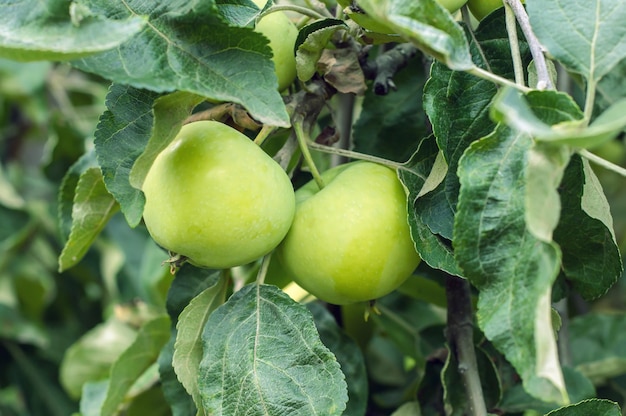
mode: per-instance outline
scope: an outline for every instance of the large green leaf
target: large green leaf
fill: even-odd
[[[626,56],[626,0],[556,0],[552,1],[536,0],[528,0],[526,3],[533,30],[541,43],[551,55],[561,62],[569,69],[581,74],[590,80],[597,81],[607,73],[620,61]]]
[[[152,107],[159,94],[119,84],[113,84],[107,96],[106,103],[108,110],[103,113],[98,124],[94,141],[98,162],[101,168],[107,188],[119,203],[123,214],[131,226],[136,226],[141,220],[145,198],[139,190],[131,186],[129,180],[130,171],[137,158],[141,155],[152,133],[154,118]]]
[[[422,0],[417,2],[410,0],[360,0],[359,5],[373,18],[397,32],[413,43],[419,48],[451,68],[457,70],[466,70],[474,67],[464,32],[449,13],[435,0]]]
[[[528,135],[500,126],[492,134],[472,144],[460,161],[458,173],[461,181],[461,189],[454,227],[454,243],[455,255],[466,276],[480,291],[477,316],[479,325],[489,340],[505,355],[521,376],[526,390],[534,396],[546,401],[560,403],[568,402],[559,362],[551,319],[551,288],[559,271],[561,254],[556,244],[539,241],[527,229],[525,219],[525,185],[526,155],[534,142]]]
[[[308,416],[312,414],[341,415],[346,406],[347,392],[344,376],[333,354],[322,344],[310,314],[304,306],[296,303],[279,289],[273,286],[251,284],[238,291],[222,306],[213,312],[207,322],[203,335],[204,356],[200,365],[199,387],[205,410],[212,416],[242,414],[255,415],[286,414]]]
[[[85,0],[99,15],[124,17],[139,16],[147,20],[146,28],[136,36],[113,50],[76,61],[75,65],[83,70],[101,75],[116,82],[160,92],[178,90],[193,93],[213,100],[239,103],[249,110],[256,119],[266,124],[281,126],[289,126],[288,116],[280,95],[267,39],[250,28],[230,27],[222,19],[213,1],[171,2],[144,2],[140,0],[133,0],[122,2],[102,2],[95,0]]]
[[[107,19],[92,14],[90,10],[79,3],[60,0],[39,1],[35,0],[0,0],[0,57],[22,61],[45,60],[63,60],[74,59],[115,48],[137,34],[144,28],[146,21],[138,16],[131,16],[121,19],[116,18]]]
[[[448,240],[452,240],[452,225],[458,197],[459,183],[457,173],[458,161],[467,147],[473,142],[493,131],[495,124],[489,117],[489,110],[498,88],[491,82],[463,72],[453,71],[440,63],[434,63],[431,70],[431,76],[424,88],[424,108],[430,120],[439,146],[448,165],[448,172],[445,178],[436,189],[416,200],[416,210],[419,216],[432,232]],[[504,57],[510,56],[510,48],[503,15],[494,13],[481,22],[470,42],[472,57],[476,65],[509,79],[513,76],[512,60]],[[531,60],[526,42],[520,42],[521,57],[526,64]]]

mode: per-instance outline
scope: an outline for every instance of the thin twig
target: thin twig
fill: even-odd
[[[549,72],[541,44],[540,44],[531,27],[528,15],[520,0],[504,0],[505,4],[509,5],[513,11],[519,24],[521,29],[525,36],[531,52],[537,72],[537,77],[538,81],[537,85],[537,89],[554,89],[554,86],[550,77]]]
[[[344,156],[348,158],[359,160],[363,160],[384,165],[389,167],[393,169],[400,169],[402,166],[402,164],[386,159],[367,154],[356,152],[351,150],[332,147],[313,142],[308,142],[308,147],[312,149],[320,151],[326,153],[337,155]]]
[[[526,93],[531,91],[531,89],[525,86],[519,85],[512,81],[476,66],[466,71],[471,74],[483,79],[488,80],[498,85],[512,87],[522,92]]]
[[[446,289],[448,308],[447,320],[448,336],[451,352],[456,355],[458,366],[458,371],[463,383],[468,400],[469,414],[473,416],[485,416],[487,412],[479,373],[474,344],[473,333],[473,313],[472,308],[470,286],[468,281],[454,276],[448,276],[446,282]]]
[[[606,169],[614,172],[622,176],[626,177],[626,169],[610,162],[596,155],[585,149],[581,149],[577,151],[579,155],[600,166]]]
[[[508,3],[504,1],[507,32],[508,34],[516,83],[519,85],[525,85],[524,76],[524,72],[517,33],[517,27],[515,15],[512,9]]]
[[[319,171],[316,166],[309,150],[309,145],[311,141],[307,136],[303,128],[303,122],[300,118],[296,118],[292,123],[294,130],[299,146],[304,158],[306,163],[310,170],[313,177],[319,188],[319,189],[323,189],[325,185],[324,181]]]

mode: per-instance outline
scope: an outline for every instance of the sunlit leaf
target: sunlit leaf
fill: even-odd
[[[106,19],[75,3],[59,0],[54,0],[43,2],[35,0],[23,0],[19,1],[1,0],[0,5],[0,57],[22,61],[45,60],[65,60],[74,59],[115,48],[140,32],[146,23],[140,16],[130,16],[124,19]]]
[[[233,102],[243,105],[258,120],[264,123],[277,126],[289,126],[288,116],[278,89],[278,85],[270,50],[265,37],[249,28],[231,27],[224,22],[213,2],[182,2],[156,3],[137,0],[104,3],[94,0],[84,0],[102,15],[119,17],[142,16],[147,20],[146,28],[137,35],[113,50],[76,61],[72,63],[84,71],[93,72],[116,82],[158,92],[167,92],[178,90],[206,97],[214,101]],[[234,68],[247,68],[242,71]]]

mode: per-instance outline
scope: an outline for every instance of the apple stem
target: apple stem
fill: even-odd
[[[626,177],[626,169],[610,162],[603,158],[585,149],[581,149],[576,152],[581,156],[585,158],[591,162],[604,168],[620,175]]]
[[[270,253],[263,257],[262,263],[258,273],[257,275],[256,282],[257,285],[262,285],[264,282],[268,270],[272,255],[272,251]]]
[[[504,0],[505,5],[511,8],[529,45],[530,51],[533,58],[535,67],[537,71],[537,78],[538,80],[536,88],[541,90],[546,89],[554,89],[554,86],[551,80],[542,47],[534,33],[531,26],[528,15],[520,0]]]
[[[260,146],[261,146],[270,134],[275,130],[274,126],[267,125],[263,125],[262,129],[260,131],[257,135],[254,140],[254,143]]]
[[[308,145],[311,149],[317,150],[326,153],[342,156],[353,159],[369,161],[375,163],[387,166],[393,169],[400,169],[403,164],[386,159],[367,154],[361,153],[346,149],[337,148],[313,142],[309,142]]]
[[[293,121],[293,126],[299,146],[301,150],[306,163],[309,168],[314,179],[320,189],[323,189],[325,185],[320,173],[316,166],[309,149],[310,141],[304,131],[303,126],[303,121],[300,117],[296,117]]]

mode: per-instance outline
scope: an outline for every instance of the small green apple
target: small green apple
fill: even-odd
[[[284,13],[280,12],[276,12],[263,17],[256,25],[255,30],[268,38],[270,47],[273,53],[273,60],[278,81],[279,91],[285,90],[288,86],[292,84],[296,76],[296,64],[294,52],[295,43],[298,35],[298,31],[296,27]],[[252,0],[258,7],[263,8],[268,0]]]
[[[143,191],[145,195],[144,220],[149,232],[157,243],[170,251],[187,257],[192,264],[215,269],[227,268],[248,263],[268,253],[278,245],[289,229],[295,212],[295,196],[290,180],[282,168],[258,146],[243,134],[224,124],[212,121],[198,121],[184,126],[169,146],[156,158],[143,184]]]
[[[474,17],[479,21],[495,10],[499,8],[503,7],[503,0],[468,0],[467,3],[469,9]],[[524,3],[524,0],[521,1]]]
[[[421,260],[411,239],[407,218],[407,202],[405,190],[392,169],[369,162],[355,162],[328,170],[322,176],[326,185],[321,191],[313,180],[296,192],[296,214],[290,231],[276,250],[276,254],[285,269],[301,287],[320,299],[335,304],[345,304],[376,299],[391,292],[410,276]]]

